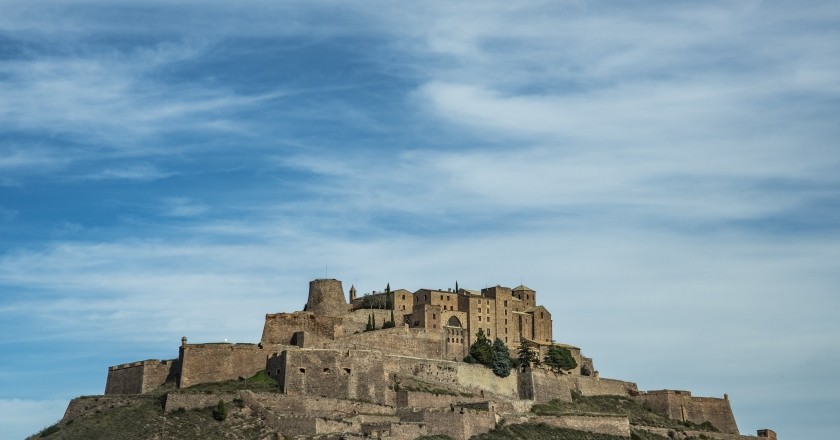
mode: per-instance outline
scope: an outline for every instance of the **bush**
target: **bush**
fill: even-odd
[[[552,370],[557,371],[564,370],[568,371],[577,367],[577,363],[568,349],[563,347],[555,346],[551,346],[547,352],[544,361]]]
[[[486,337],[483,329],[479,329],[476,335],[476,341],[471,346],[469,355],[478,362],[486,366],[490,366],[493,360],[493,348]]]
[[[60,427],[56,424],[42,430],[39,434],[40,437],[43,438],[47,437],[60,431]]]
[[[228,413],[226,403],[222,400],[220,400],[216,407],[213,411],[213,418],[219,421],[224,421],[227,417]]]

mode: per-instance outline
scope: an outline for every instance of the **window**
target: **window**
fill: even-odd
[[[490,321],[490,317],[488,316],[486,319],[487,323],[488,322]]]
[[[300,373],[304,373],[306,372],[305,368],[301,368],[299,369]]]
[[[436,314],[433,313],[432,315],[432,319],[436,319]]]
[[[405,300],[406,298],[404,294],[402,296],[402,300]]]
[[[330,371],[330,369],[328,368],[324,368],[323,371],[325,373],[329,373]]]
[[[506,300],[504,300],[504,307],[507,307],[508,305],[508,301]]]

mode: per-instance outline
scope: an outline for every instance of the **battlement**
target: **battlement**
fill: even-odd
[[[130,363],[121,364],[113,366],[108,367],[109,371],[119,370],[128,368],[144,366],[169,365],[173,363],[177,362],[177,359],[165,360],[151,359],[147,359],[149,360],[138,361]]]

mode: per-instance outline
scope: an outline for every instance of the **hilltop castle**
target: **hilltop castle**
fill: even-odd
[[[465,289],[422,289],[412,292],[400,288],[358,296],[355,287],[350,288],[348,302],[341,281],[330,279],[310,281],[308,301],[302,312],[267,314],[261,340],[258,344],[228,343],[192,344],[183,337],[177,360],[150,360],[109,367],[105,397],[148,393],[169,382],[181,389],[204,383],[246,378],[264,370],[279,382],[279,393],[268,396],[244,392],[238,397],[267,419],[279,432],[309,436],[336,433],[407,439],[429,434],[446,434],[459,440],[490,430],[501,420],[520,422],[534,419],[558,426],[630,437],[628,417],[589,416],[537,417],[527,412],[533,404],[557,400],[572,401],[573,392],[582,396],[612,395],[630,397],[656,413],[677,421],[712,424],[719,432],[703,432],[709,439],[757,439],[740,435],[726,395],[722,398],[695,398],[690,392],[670,390],[640,392],[633,382],[601,378],[590,359],[582,356],[579,348],[553,341],[551,312],[537,303],[537,292],[523,285],[513,288],[497,286],[476,291]],[[522,367],[506,377],[498,377],[485,367],[462,362],[480,330],[492,340],[498,338],[514,350],[523,341],[543,357],[550,347],[557,346],[569,350],[577,366],[562,373],[543,368]],[[165,410],[206,406],[208,400],[185,394],[168,395]],[[758,437],[776,438],[772,430],[760,430]],[[392,328],[382,328],[385,322],[392,322]],[[379,330],[370,331],[371,323]]]

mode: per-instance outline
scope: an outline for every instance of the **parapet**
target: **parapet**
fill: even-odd
[[[334,279],[318,279],[309,282],[309,295],[306,310],[316,315],[320,315],[337,317],[347,314],[348,310],[348,305],[344,295],[341,281]]]

